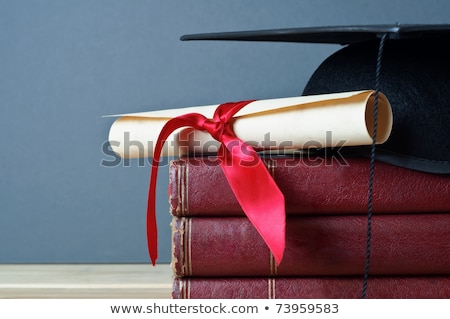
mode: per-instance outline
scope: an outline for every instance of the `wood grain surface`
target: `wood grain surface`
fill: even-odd
[[[150,264],[28,264],[1,264],[0,269],[0,298],[28,298],[49,298],[53,299],[70,298],[82,299],[87,298],[95,299],[99,298],[104,299],[133,299],[138,298],[150,299],[171,298],[172,282],[172,270],[169,264],[157,264],[155,268]]]

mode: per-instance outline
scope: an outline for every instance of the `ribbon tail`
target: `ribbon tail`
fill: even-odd
[[[157,242],[158,236],[157,232],[156,211],[156,185],[159,161],[163,147],[165,142],[172,132],[179,128],[186,126],[199,127],[198,123],[205,119],[202,115],[196,114],[186,114],[186,115],[174,118],[170,120],[165,124],[160,133],[156,143],[152,160],[152,164],[149,189],[148,193],[147,214],[147,220],[146,224],[147,228],[147,236],[148,250],[153,266],[155,266],[158,255],[158,249]]]
[[[156,211],[156,194],[155,192],[157,176],[159,155],[155,162],[155,158],[152,159],[152,165],[150,182],[148,199],[147,208],[147,218],[146,225],[148,249],[148,252],[153,266],[155,266],[158,257],[157,240],[158,236],[157,232]]]
[[[286,224],[284,196],[274,181],[267,168],[258,155],[250,146],[239,139],[235,138],[226,143],[227,147],[222,146],[218,154],[222,158],[221,167],[237,199],[245,213],[266,243],[273,255],[278,266],[283,258],[285,246],[285,228]],[[234,149],[229,150],[228,146],[232,144]],[[245,155],[241,152],[245,149]]]

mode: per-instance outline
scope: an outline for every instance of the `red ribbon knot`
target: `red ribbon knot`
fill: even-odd
[[[228,182],[244,212],[267,244],[278,265],[281,261],[285,246],[285,214],[284,197],[264,164],[254,149],[248,144],[236,137],[229,122],[237,112],[252,101],[242,101],[237,103],[232,102],[219,105],[215,111],[212,121],[199,113],[191,113],[172,118],[165,124],[160,133],[155,147],[151,170],[147,214],[147,234],[149,254],[154,266],[158,256],[157,248],[156,203],[156,182],[160,155],[165,142],[172,132],[179,128],[190,127],[199,130],[207,131],[212,137],[221,143],[217,156],[225,176]]]
[[[207,119],[200,125],[204,130],[205,130],[209,132],[212,137],[218,141],[220,141],[221,140],[227,126],[228,129],[229,127],[228,123],[224,123],[219,121],[214,121]]]

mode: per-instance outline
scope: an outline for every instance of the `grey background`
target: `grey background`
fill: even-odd
[[[276,43],[214,42],[180,42],[179,36],[192,33],[356,24],[413,23],[450,23],[450,1],[392,0],[318,0],[310,1],[288,0],[226,0],[130,0],[2,1],[0,5],[0,129],[1,145],[0,168],[0,263],[61,263],[148,262],[145,229],[145,214],[150,166],[147,161],[143,167],[136,160],[113,167],[101,166],[103,160],[111,161],[112,157],[102,151],[112,120],[101,115],[168,108],[212,104],[238,100],[274,98],[300,95],[309,77],[324,59],[340,47],[335,45]],[[158,184],[158,220],[160,236],[160,263],[170,261],[170,219],[166,194],[168,177],[167,167],[161,167]]]

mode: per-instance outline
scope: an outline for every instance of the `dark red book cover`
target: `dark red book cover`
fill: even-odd
[[[260,278],[239,277],[229,278],[214,277],[208,278],[188,277],[174,278],[172,294],[173,299],[352,299],[361,298],[362,278],[358,277],[274,277]],[[378,276],[369,278],[367,289],[367,298],[376,299],[445,299],[450,298],[450,276]]]
[[[305,216],[288,216],[286,224],[286,246],[282,262],[277,266],[267,246],[247,217],[174,217],[172,221],[172,264],[175,276],[211,277],[216,276],[312,276],[329,275],[334,276],[363,275],[365,267],[367,217],[363,215],[337,215]],[[427,275],[450,274],[450,214],[411,214],[373,215],[372,223],[370,275]]]
[[[293,157],[271,157],[264,160],[276,183],[284,195],[287,214],[331,214],[366,213],[368,204],[369,166],[369,159],[358,157],[334,158],[314,156],[297,156]],[[206,157],[184,157],[171,162],[170,167],[169,193],[170,211],[173,216],[208,216],[244,215],[242,210],[225,178],[216,158],[212,156]],[[373,213],[380,213],[450,212],[450,175],[431,174],[403,168],[380,162],[375,163],[373,191]]]

